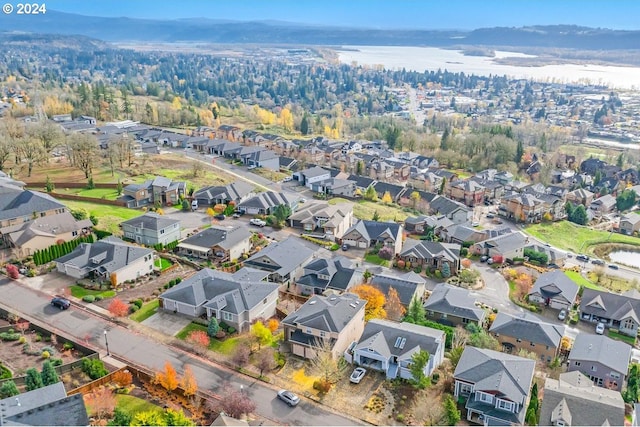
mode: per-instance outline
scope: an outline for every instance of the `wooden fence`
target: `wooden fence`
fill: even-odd
[[[54,185],[59,188],[86,188],[88,183],[79,182],[54,182]],[[94,187],[98,189],[117,189],[118,184],[108,183],[94,183]],[[41,189],[46,187],[46,182],[26,182],[28,188]]]
[[[91,202],[93,203],[109,205],[116,206],[126,207],[126,202],[118,200],[110,200],[92,197],[81,196],[77,195],[67,194],[61,193],[51,192],[50,195],[58,199],[62,199],[71,200]]]

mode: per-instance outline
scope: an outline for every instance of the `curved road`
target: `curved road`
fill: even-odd
[[[315,403],[303,399],[297,407],[291,408],[276,398],[276,391],[259,381],[251,379],[182,351],[169,347],[91,314],[82,311],[73,307],[65,311],[61,311],[50,305],[50,297],[41,294],[19,283],[3,278],[0,282],[0,290],[2,294],[1,307],[18,312],[44,325],[49,325],[53,332],[72,336],[82,343],[87,337],[92,346],[105,349],[104,330],[108,331],[109,353],[155,371],[163,370],[165,362],[169,362],[181,373],[186,365],[190,365],[200,388],[224,397],[227,387],[238,390],[242,388],[257,405],[256,413],[273,421],[291,425],[329,425],[342,426],[363,424],[347,417],[335,414]]]

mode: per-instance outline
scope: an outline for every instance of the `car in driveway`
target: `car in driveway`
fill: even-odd
[[[603,323],[599,322],[596,326],[595,330],[596,334],[602,335],[602,333],[603,335],[605,330],[605,326]]]
[[[51,305],[60,309],[61,310],[65,310],[69,308],[71,304],[69,300],[65,298],[61,297],[54,297],[51,301]]]
[[[343,251],[347,251],[349,248],[350,247],[346,244],[343,244],[341,247],[341,248]]]
[[[295,406],[300,402],[300,398],[297,395],[290,391],[284,389],[279,391],[278,391],[277,395],[279,399],[286,403],[287,405],[291,407]]]
[[[356,367],[350,376],[350,382],[356,384],[360,383],[360,382],[364,377],[366,373],[366,369],[365,369],[361,367]]]
[[[565,309],[563,309],[559,312],[558,317],[558,319],[562,321],[564,321],[566,318],[567,313]]]
[[[223,214],[218,214],[213,217],[217,220],[223,220],[227,217]]]
[[[266,225],[266,222],[263,220],[257,218],[253,218],[248,222],[252,225],[263,227]]]
[[[490,219],[494,219],[495,217],[495,215],[491,213],[487,213],[489,214],[486,214],[486,218]]]
[[[487,262],[488,258],[489,260],[489,257],[485,255],[486,256],[481,256],[480,258],[480,262],[484,263]]]

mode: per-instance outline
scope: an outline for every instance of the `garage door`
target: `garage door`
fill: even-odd
[[[367,247],[367,243],[365,242],[358,242],[358,247],[364,249],[368,248]]]

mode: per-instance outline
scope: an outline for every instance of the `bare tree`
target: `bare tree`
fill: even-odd
[[[10,160],[11,156],[14,152],[14,146],[11,140],[2,133],[2,130],[0,130],[0,171],[4,170],[4,165]]]
[[[262,377],[264,370],[269,371],[275,368],[275,363],[274,348],[266,348],[260,354],[257,361],[256,366],[260,371],[260,376]]]
[[[46,154],[46,161],[48,161],[51,153],[54,149],[62,144],[64,140],[64,134],[58,125],[48,121],[36,123],[27,128],[27,133],[40,141]]]
[[[248,363],[250,354],[250,350],[247,345],[238,345],[232,357],[232,360],[237,367],[241,368]]]
[[[204,170],[204,168],[203,164],[199,161],[193,161],[192,164],[192,175],[195,179],[196,178],[202,174]]]
[[[14,146],[16,162],[23,162],[27,164],[28,172],[28,177],[31,177],[32,172],[34,165],[40,165],[46,158],[46,153],[40,140],[32,137],[25,137],[16,144]]]
[[[463,347],[467,344],[470,335],[468,331],[464,329],[460,324],[455,328],[452,343],[452,348]]]
[[[318,376],[327,383],[335,383],[347,368],[346,364],[343,359],[336,359],[333,354],[331,345],[329,340],[320,339],[316,341],[315,350],[317,355],[310,361],[313,369]]]
[[[74,134],[69,137],[69,141],[68,145],[70,150],[72,165],[84,172],[85,178],[89,178],[91,175],[99,153],[99,149],[97,140],[93,135],[85,134]]]
[[[233,391],[225,393],[225,398],[220,403],[213,408],[215,412],[224,412],[224,414],[237,419],[243,415],[247,415],[253,412],[256,408],[256,404],[244,391],[234,390]],[[224,389],[229,390],[231,386],[227,385]]]

